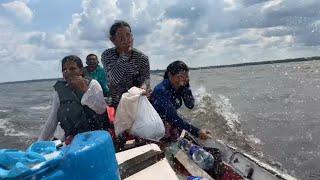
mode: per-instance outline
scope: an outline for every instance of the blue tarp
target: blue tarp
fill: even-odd
[[[29,179],[62,180],[67,179],[71,180],[92,179],[102,180],[106,179],[111,180],[119,180],[120,177],[114,149],[112,139],[108,132],[104,131],[93,131],[79,134],[75,136],[72,143],[69,145],[57,150],[55,143],[50,141],[41,141],[33,143],[25,152],[23,151],[8,149],[4,149],[0,150],[0,180],[5,179],[9,180],[14,179]]]
[[[33,144],[28,148],[26,152],[21,151],[12,149],[0,149],[0,179],[6,179],[15,178],[23,176],[28,176],[29,174],[33,174],[42,169],[55,164],[61,155],[56,156],[52,159],[48,160],[44,156],[57,151],[56,147],[54,143],[49,141],[40,141]]]

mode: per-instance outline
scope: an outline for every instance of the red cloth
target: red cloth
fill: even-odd
[[[116,111],[115,112],[115,108],[110,106],[107,106],[106,110],[108,115],[109,121],[111,124],[114,124]]]
[[[73,135],[70,135],[66,137],[65,140],[65,144],[67,145],[71,144],[72,141],[74,137]]]
[[[228,165],[224,165],[225,172],[224,173],[222,177],[221,176],[221,180],[242,180],[245,178],[243,178],[238,174],[230,167]]]

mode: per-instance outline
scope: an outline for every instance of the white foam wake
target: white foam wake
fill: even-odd
[[[197,107],[196,111],[206,113],[209,111],[214,111],[219,115],[221,115],[226,122],[225,123],[232,131],[237,132],[241,132],[241,129],[239,129],[240,124],[239,117],[239,116],[235,111],[229,99],[221,94],[217,95],[210,93],[207,92],[205,87],[204,86],[200,86],[199,88],[195,90],[195,98],[198,109]],[[210,106],[211,105],[213,107],[208,107],[208,105]],[[209,104],[208,101],[212,101]]]
[[[222,95],[218,95],[218,99],[215,102],[216,106],[216,110],[219,114],[223,116],[227,122],[227,126],[228,126],[234,131],[238,131],[241,130],[236,128],[239,126],[240,126],[239,116],[238,113],[236,113],[231,103],[230,104],[230,99]]]
[[[251,135],[246,135],[242,130],[241,125],[240,118],[239,114],[235,111],[230,99],[225,96],[221,94],[216,94],[207,92],[205,86],[201,86],[194,90],[194,94],[196,102],[196,106],[193,111],[193,117],[198,121],[204,121],[201,124],[205,123],[210,124],[214,131],[219,132],[217,136],[222,138],[226,140],[230,140],[234,142],[239,145],[249,141],[249,144],[255,144],[259,145],[263,144],[260,139]],[[237,136],[233,138],[232,136]]]
[[[46,110],[50,109],[51,105],[47,105],[45,106],[35,106],[29,108],[32,110]]]
[[[27,136],[27,137],[29,136],[28,133],[23,132],[15,130],[14,127],[14,125],[9,121],[7,120],[9,119],[0,119],[0,130],[1,128],[4,132],[4,136]]]

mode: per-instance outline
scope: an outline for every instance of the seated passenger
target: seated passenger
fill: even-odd
[[[59,124],[64,131],[65,143],[70,144],[74,136],[79,133],[89,131],[101,129],[107,129],[108,125],[108,120],[105,111],[107,106],[104,100],[102,89],[98,82],[93,79],[88,79],[83,77],[83,65],[81,59],[73,55],[62,58],[62,66],[63,80],[58,80],[54,86],[55,91],[54,92],[51,111],[39,138],[39,140],[50,140],[53,136],[59,122]]]
[[[108,83],[105,71],[99,64],[98,57],[94,54],[89,54],[86,58],[86,63],[88,65],[84,68],[84,72],[85,76],[97,80],[102,88],[104,96],[108,96],[109,94],[109,89],[107,83]]]
[[[189,83],[189,76],[188,74],[189,70],[187,66],[184,62],[180,61],[175,61],[168,66],[166,71],[164,75],[164,80],[159,84],[155,87],[151,95],[151,101],[154,107],[159,114],[162,119],[163,119],[166,130],[166,136],[161,140],[168,142],[176,140],[180,134],[183,129],[189,132],[193,135],[202,139],[206,139],[210,138],[210,132],[206,130],[198,128],[190,124],[184,120],[178,115],[177,110],[184,103],[187,108],[192,109],[194,106],[194,98],[191,91]]]

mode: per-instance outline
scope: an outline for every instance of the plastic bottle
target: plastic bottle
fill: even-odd
[[[178,142],[179,149],[180,148],[185,151],[194,162],[203,169],[208,170],[209,170],[213,167],[214,163],[214,157],[208,152],[203,149],[199,146],[193,144],[189,141],[185,139],[183,139]]]
[[[186,152],[190,152],[189,151],[192,145],[191,142],[185,139],[183,139],[178,142],[178,147],[184,151]]]
[[[209,170],[213,167],[214,163],[214,157],[208,152],[201,148],[198,148],[197,150],[193,152],[192,157],[193,161],[197,164],[203,169],[205,170]]]
[[[222,160],[227,162],[229,161],[228,157],[230,157],[233,153],[233,151],[229,150],[228,146],[225,144],[220,140],[216,140],[214,141],[207,141],[205,144],[205,146],[214,148],[219,149],[219,152],[220,150]]]
[[[209,179],[198,176],[189,176],[188,175],[187,180],[207,180]]]

